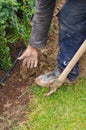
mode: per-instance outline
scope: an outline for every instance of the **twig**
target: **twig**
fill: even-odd
[[[28,92],[28,89],[22,93],[18,98],[19,99],[23,96]]]
[[[4,117],[0,117],[0,121],[5,121],[5,118]]]

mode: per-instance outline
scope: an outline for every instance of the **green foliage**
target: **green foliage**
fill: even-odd
[[[8,46],[8,43],[13,43],[13,44],[19,39],[23,39],[25,42],[26,43],[28,42],[31,29],[31,18],[33,14],[34,10],[34,4],[33,0],[5,0],[7,1],[3,0],[0,0],[0,67],[4,69],[7,69],[11,64],[10,50]]]

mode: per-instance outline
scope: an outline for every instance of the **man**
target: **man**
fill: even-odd
[[[66,0],[66,2],[58,14],[57,13],[59,24],[59,47],[60,45],[59,53],[58,53],[56,65],[58,67],[53,71],[48,73],[40,76],[36,79],[36,83],[39,85],[46,86],[53,83],[60,74],[65,68],[78,49],[86,38],[86,0]],[[31,35],[28,47],[27,48],[23,54],[19,57],[19,60],[23,60],[23,64],[25,67],[25,64],[28,68],[32,68],[37,66],[38,60],[38,49],[45,47],[47,39],[47,37],[50,25],[52,18],[53,13],[56,1],[57,0],[36,0],[36,7],[35,14],[33,19],[33,23]],[[70,73],[67,78],[71,81],[75,80],[77,78],[78,74],[78,63],[77,63]]]

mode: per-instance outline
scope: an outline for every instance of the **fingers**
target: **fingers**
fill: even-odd
[[[18,56],[18,60],[22,60],[30,56],[32,54],[30,54],[28,49],[27,48],[19,58]]]
[[[27,63],[27,68],[36,68],[37,66],[37,61],[33,60],[29,61]]]
[[[34,66],[36,69],[38,62],[38,60],[35,60]]]
[[[36,60],[31,61],[31,65],[30,68],[36,68],[38,63],[38,62],[37,58]]]
[[[26,66],[27,64],[27,62],[29,62],[28,58],[24,58],[23,62],[22,63],[23,66]]]
[[[23,61],[23,66],[27,66],[27,68],[32,68],[37,67],[38,62],[37,58],[36,60],[32,60],[28,58],[25,58]]]
[[[34,62],[36,61],[30,61],[30,68],[34,68]]]
[[[18,56],[18,60],[23,60],[25,57],[25,53],[23,53],[19,58]]]

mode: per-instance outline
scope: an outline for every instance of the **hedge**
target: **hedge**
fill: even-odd
[[[8,45],[9,44],[15,44],[19,39],[24,40],[25,44],[26,43],[28,42],[31,29],[31,19],[33,15],[34,11],[34,0],[0,0],[0,68],[5,70],[11,66],[11,60],[10,49]]]

